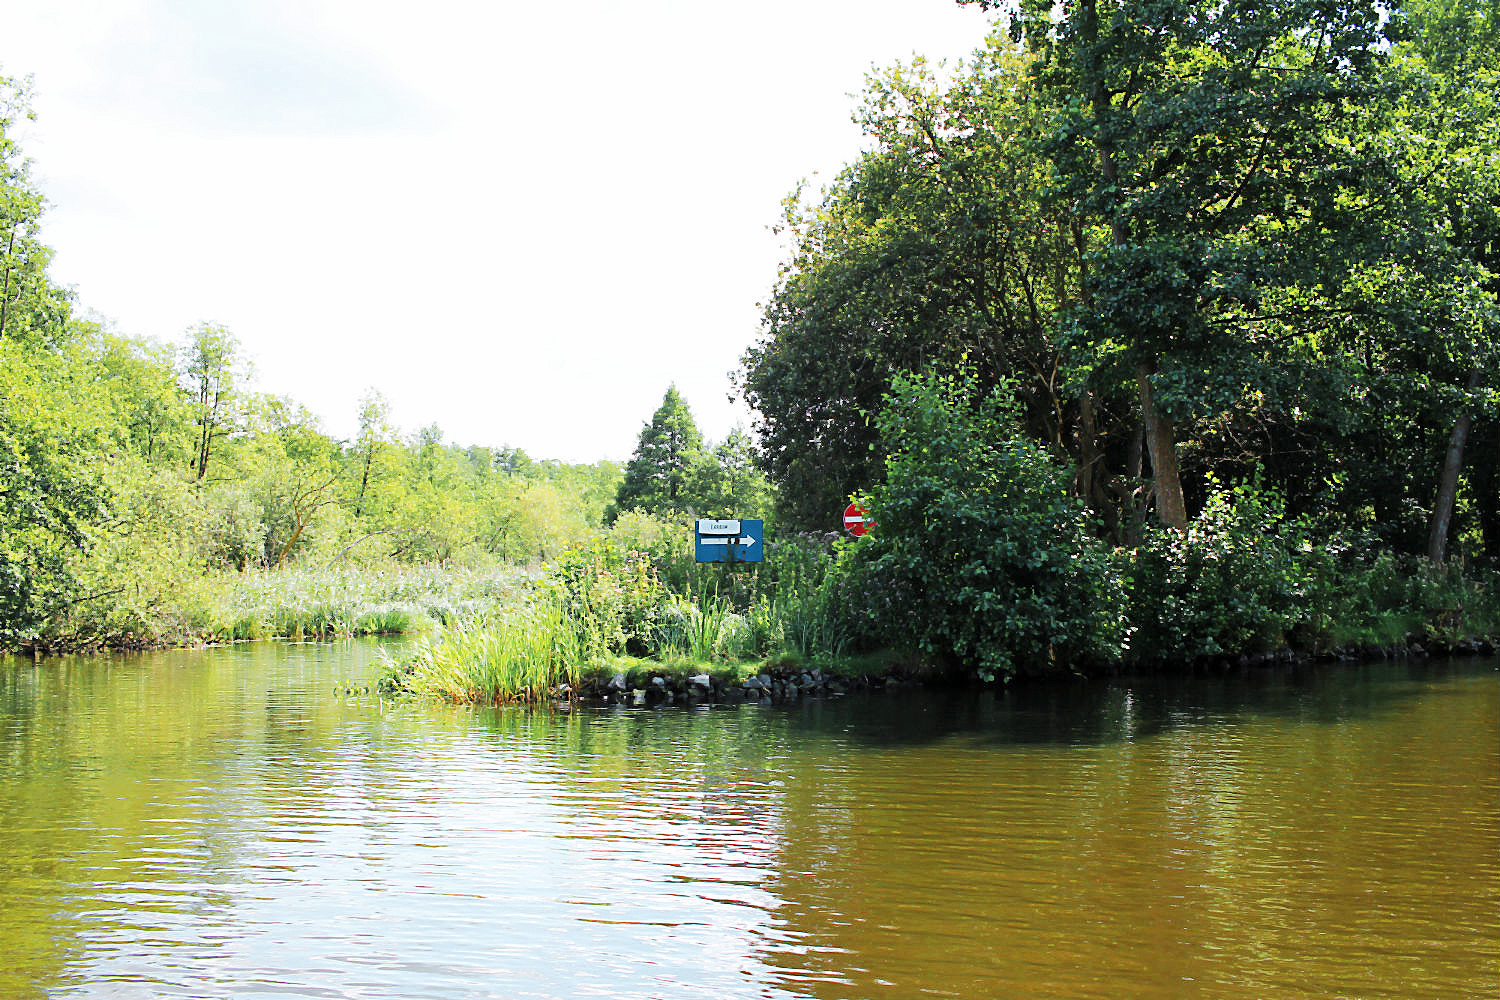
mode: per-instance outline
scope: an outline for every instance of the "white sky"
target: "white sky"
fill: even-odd
[[[523,446],[534,458],[625,459],[670,381],[678,384],[706,436],[717,440],[749,413],[729,399],[729,372],[759,333],[759,306],[771,291],[783,250],[770,228],[799,178],[823,184],[859,151],[862,136],[850,119],[867,72],[917,54],[954,61],[980,46],[988,24],[981,11],[945,0],[764,0],[754,3],[582,0],[545,3],[355,0],[20,0],[0,3],[0,75],[34,78],[35,122],[18,135],[50,204],[42,237],[56,252],[52,275],[123,333],[176,341],[199,320],[223,323],[241,340],[256,368],[255,388],[291,396],[319,414],[330,434],[352,436],[361,394],[379,388],[404,431],[437,422],[452,443]]]

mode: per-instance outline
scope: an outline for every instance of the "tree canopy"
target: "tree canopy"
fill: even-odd
[[[1258,476],[1282,495],[1291,514],[1314,513],[1414,553],[1436,536],[1465,538],[1465,551],[1500,557],[1491,461],[1497,393],[1496,182],[1494,55],[1473,56],[1453,40],[1494,30],[1493,14],[1445,0],[1407,6],[1394,17],[1367,0],[1143,4],[1088,0],[1064,7],[1030,0],[1009,5],[984,50],[944,79],[920,61],[872,77],[859,114],[871,147],[812,201],[791,198],[785,223],[795,249],[765,309],[762,338],[746,353],[738,384],[755,411],[762,458],[789,524],[827,526],[844,496],[876,486],[887,473],[875,428],[896,377],[966,360],[984,385],[1007,387],[1026,433],[1072,469],[1073,485],[1109,538],[1128,543],[1151,519],[1182,529],[1218,484]]]

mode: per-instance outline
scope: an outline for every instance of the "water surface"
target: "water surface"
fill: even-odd
[[[265,644],[128,657],[4,662],[0,679],[0,997],[1305,997],[1471,997],[1500,995],[1500,673],[1495,660],[1303,668],[1209,679],[1099,683],[989,693],[872,695],[778,707],[532,712],[389,705],[332,694],[335,682],[368,676],[373,643]]]

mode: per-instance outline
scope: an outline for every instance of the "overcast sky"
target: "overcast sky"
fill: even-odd
[[[436,422],[452,443],[523,446],[535,458],[624,459],[669,383],[676,382],[706,435],[717,440],[749,414],[729,398],[729,372],[753,340],[784,249],[770,231],[782,200],[801,178],[824,183],[858,152],[862,137],[850,118],[867,72],[917,54],[953,62],[981,45],[988,18],[951,0],[762,0],[756,3],[578,0],[566,3],[388,2],[381,0],[52,0],[5,6],[0,75],[33,77],[36,121],[19,135],[49,205],[42,236],[56,251],[52,275],[123,333],[175,341],[200,320],[227,325],[255,363],[257,389],[288,395],[310,407],[335,436],[353,435],[360,395],[376,387],[405,431]]]

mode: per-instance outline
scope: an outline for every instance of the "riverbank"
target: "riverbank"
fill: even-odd
[[[1084,656],[1055,630],[1036,631],[1041,594],[1009,607],[1013,651],[1007,671],[986,671],[971,650],[939,642],[915,624],[936,613],[921,596],[862,567],[859,546],[824,536],[796,536],[768,544],[765,563],[730,575],[696,564],[675,525],[655,521],[572,548],[545,569],[372,564],[224,575],[182,592],[173,604],[156,608],[151,630],[119,622],[76,649],[187,647],[272,638],[323,640],[365,635],[399,635],[414,640],[368,684],[385,695],[472,704],[541,703],[558,700],[643,704],[770,700],[911,683],[971,685],[1066,677],[1252,669],[1275,663],[1386,658],[1493,650],[1500,633],[1496,578],[1384,555],[1329,563],[1322,548],[1297,549],[1303,560],[1272,575],[1262,566],[1287,547],[1224,545],[1194,533],[1164,558],[1145,559],[1144,550],[1116,549],[1109,567],[1117,577],[1110,614],[1121,637],[1109,655]],[[70,648],[36,645],[24,651],[39,655]]]
[[[868,654],[809,662],[793,655],[752,662],[698,661],[680,658],[666,662],[626,657],[569,671],[566,676],[539,683],[529,690],[493,689],[449,690],[443,698],[451,702],[478,704],[545,704],[649,707],[783,703],[869,691],[899,692],[917,687],[995,689],[1011,682],[980,681],[958,664],[939,662],[929,657],[886,650]],[[1500,640],[1467,639],[1452,644],[1438,639],[1399,645],[1349,647],[1319,651],[1291,650],[1200,659],[1188,663],[1144,662],[1097,665],[1091,670],[1060,674],[1037,671],[1017,675],[1016,684],[1045,684],[1050,681],[1088,679],[1104,682],[1123,676],[1162,675],[1219,675],[1298,665],[1425,660],[1436,657],[1486,657],[1500,655]],[[417,658],[387,659],[373,683],[336,685],[336,694],[376,693],[387,698],[408,698],[436,694],[419,676]]]

